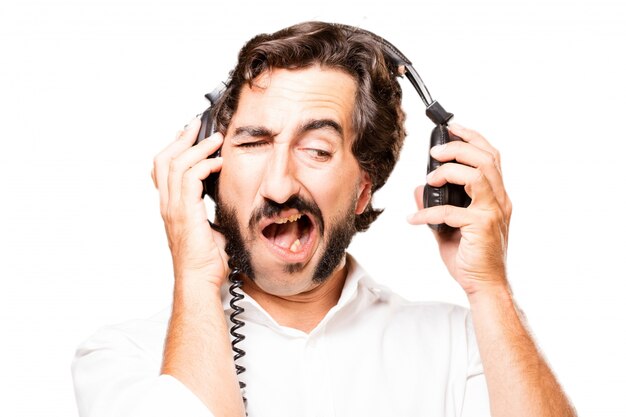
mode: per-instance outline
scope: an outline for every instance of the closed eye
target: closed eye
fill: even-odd
[[[262,146],[267,144],[269,142],[263,141],[256,141],[252,142],[246,142],[237,144],[236,146],[242,148],[253,148]]]

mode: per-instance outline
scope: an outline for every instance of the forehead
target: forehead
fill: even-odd
[[[247,84],[242,87],[238,105],[230,127],[241,125],[255,125],[262,124],[273,129],[281,130],[287,127],[290,122],[305,119],[328,118],[334,119],[346,130],[352,130],[352,114],[354,107],[357,87],[355,79],[345,72],[338,69],[323,68],[318,65],[303,69],[272,69],[264,72],[253,80],[252,86]]]

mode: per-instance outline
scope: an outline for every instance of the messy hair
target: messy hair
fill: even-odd
[[[251,87],[256,77],[270,69],[300,69],[318,65],[324,68],[339,69],[353,77],[358,84],[352,121],[355,133],[352,151],[361,169],[367,173],[372,183],[372,193],[378,190],[387,180],[396,163],[406,134],[404,128],[405,115],[401,107],[401,90],[397,78],[399,69],[386,57],[380,41],[367,32],[345,26],[321,22],[305,22],[281,30],[272,34],[260,34],[248,41],[240,51],[237,65],[231,73],[224,92],[216,107],[216,129],[225,133],[236,110],[242,86],[246,84]],[[383,210],[372,208],[371,200],[364,212],[355,218],[356,231],[365,231]]]

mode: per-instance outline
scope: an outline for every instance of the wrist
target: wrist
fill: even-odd
[[[220,289],[225,280],[226,275],[224,269],[213,265],[192,266],[174,262],[174,272],[175,284],[182,284],[187,286],[200,287],[205,286]]]
[[[513,302],[513,297],[511,289],[507,282],[504,279],[499,282],[495,282],[475,287],[472,292],[467,293],[469,303],[471,308],[477,307],[486,304],[493,304],[494,302],[498,304],[508,304]]]
[[[174,304],[183,307],[194,307],[207,306],[213,304],[221,304],[221,286],[213,280],[207,279],[205,274],[181,274],[176,276],[174,287]]]

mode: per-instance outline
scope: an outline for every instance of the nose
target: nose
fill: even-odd
[[[300,193],[301,185],[297,178],[296,165],[292,159],[291,153],[288,146],[283,147],[275,146],[269,159],[263,175],[260,191],[262,197],[273,201],[280,204],[284,203],[291,197]]]

